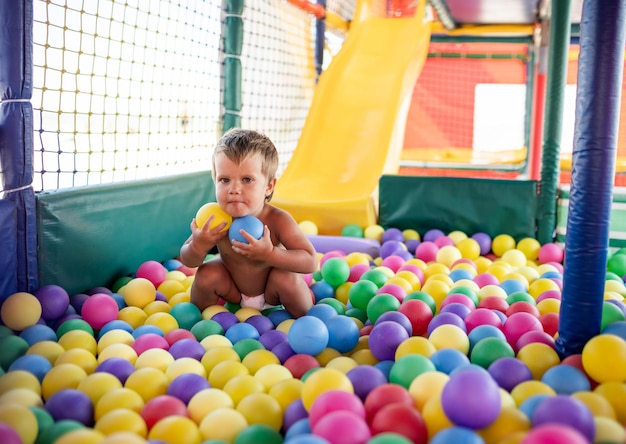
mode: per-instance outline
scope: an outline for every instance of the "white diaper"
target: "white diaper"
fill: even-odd
[[[268,309],[275,308],[276,306],[268,304],[265,300],[264,295],[265,294],[261,294],[257,296],[248,296],[241,293],[241,299],[240,306],[243,308],[253,308],[262,311]]]

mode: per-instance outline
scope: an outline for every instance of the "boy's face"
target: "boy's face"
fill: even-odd
[[[216,195],[219,205],[233,217],[241,217],[247,215],[259,215],[265,203],[265,198],[271,194],[277,179],[268,180],[262,171],[262,161],[259,155],[248,156],[239,164],[232,161],[222,154],[218,154],[215,158],[215,177]]]

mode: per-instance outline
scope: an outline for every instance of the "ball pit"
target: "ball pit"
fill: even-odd
[[[381,242],[380,257],[336,250],[320,254],[320,269],[307,277],[316,303],[306,316],[295,319],[282,309],[262,313],[229,304],[210,307],[202,312],[189,302],[189,289],[195,273],[176,260],[143,262],[132,277],[119,278],[114,288],[99,287],[69,297],[61,287],[46,286],[33,293],[17,293],[6,299],[1,308],[3,327],[0,336],[0,434],[4,442],[100,442],[105,435],[110,442],[198,442],[221,439],[230,442],[357,442],[385,444],[464,442],[472,443],[545,442],[547,436],[571,442],[620,441],[626,436],[626,304],[619,257],[609,263],[600,334],[588,341],[580,354],[561,359],[555,349],[561,300],[563,247],[510,236],[433,231],[420,234],[375,226],[351,230]]]

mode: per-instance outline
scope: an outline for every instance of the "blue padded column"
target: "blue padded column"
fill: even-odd
[[[609,227],[616,158],[624,58],[626,15],[626,1],[612,1],[586,0],[583,5],[581,24],[576,113],[572,167],[571,191],[566,235],[564,280],[557,351],[563,356],[580,353],[586,342],[600,331],[608,249]]]

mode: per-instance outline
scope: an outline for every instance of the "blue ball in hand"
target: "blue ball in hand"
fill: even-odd
[[[236,240],[243,243],[248,243],[247,239],[239,232],[242,229],[256,239],[260,239],[262,237],[264,230],[264,224],[256,217],[249,215],[234,219],[229,229],[229,238],[231,241]]]

